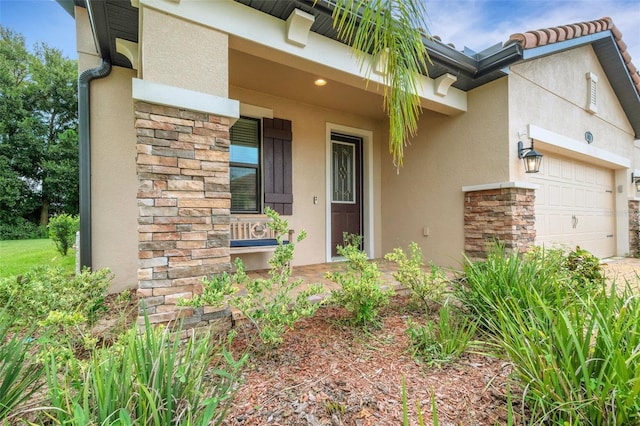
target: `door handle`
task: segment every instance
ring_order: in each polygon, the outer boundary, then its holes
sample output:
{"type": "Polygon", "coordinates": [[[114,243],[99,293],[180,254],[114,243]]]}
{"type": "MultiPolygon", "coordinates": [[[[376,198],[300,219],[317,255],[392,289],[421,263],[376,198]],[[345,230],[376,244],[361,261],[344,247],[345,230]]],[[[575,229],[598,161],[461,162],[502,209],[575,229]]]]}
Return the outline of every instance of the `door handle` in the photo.
{"type": "Polygon", "coordinates": [[[574,215],[572,215],[572,227],[574,230],[577,226],[578,222],[578,218],[574,215]]]}

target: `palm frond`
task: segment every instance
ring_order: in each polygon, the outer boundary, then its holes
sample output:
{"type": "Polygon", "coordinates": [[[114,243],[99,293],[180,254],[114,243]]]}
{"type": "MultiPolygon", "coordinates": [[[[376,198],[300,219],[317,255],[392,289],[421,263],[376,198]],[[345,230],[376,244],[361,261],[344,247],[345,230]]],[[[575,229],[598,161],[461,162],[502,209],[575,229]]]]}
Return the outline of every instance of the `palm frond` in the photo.
{"type": "Polygon", "coordinates": [[[421,107],[419,94],[420,88],[419,78],[427,69],[428,54],[423,42],[425,36],[426,24],[424,20],[426,13],[422,0],[334,0],[333,16],[333,25],[341,39],[352,46],[357,61],[368,82],[374,67],[369,59],[383,54],[387,71],[382,75],[384,107],[389,117],[389,149],[396,167],[401,167],[403,163],[404,149],[410,138],[416,135],[421,107]]]}

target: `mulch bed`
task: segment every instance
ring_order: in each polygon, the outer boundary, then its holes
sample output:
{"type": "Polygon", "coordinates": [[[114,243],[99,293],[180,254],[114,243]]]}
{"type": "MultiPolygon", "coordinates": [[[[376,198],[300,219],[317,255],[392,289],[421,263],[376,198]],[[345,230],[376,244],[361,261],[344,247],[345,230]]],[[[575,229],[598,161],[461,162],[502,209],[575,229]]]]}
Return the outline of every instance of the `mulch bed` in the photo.
{"type": "MultiPolygon", "coordinates": [[[[510,369],[508,364],[501,360],[477,354],[466,353],[454,363],[435,368],[428,368],[414,359],[409,352],[408,339],[404,333],[407,319],[418,315],[407,310],[407,298],[395,297],[391,306],[384,311],[380,328],[370,331],[365,331],[351,327],[344,320],[349,317],[344,309],[336,307],[321,307],[314,316],[298,323],[295,329],[286,334],[284,343],[278,348],[260,353],[253,352],[243,375],[243,383],[239,389],[226,421],[226,425],[402,425],[402,379],[406,379],[408,410],[412,424],[418,424],[416,401],[420,403],[426,424],[431,424],[431,400],[434,393],[440,425],[485,425],[506,424],[506,382],[510,369]]],[[[239,355],[255,342],[253,332],[240,332],[234,343],[234,351],[239,355]]]]}

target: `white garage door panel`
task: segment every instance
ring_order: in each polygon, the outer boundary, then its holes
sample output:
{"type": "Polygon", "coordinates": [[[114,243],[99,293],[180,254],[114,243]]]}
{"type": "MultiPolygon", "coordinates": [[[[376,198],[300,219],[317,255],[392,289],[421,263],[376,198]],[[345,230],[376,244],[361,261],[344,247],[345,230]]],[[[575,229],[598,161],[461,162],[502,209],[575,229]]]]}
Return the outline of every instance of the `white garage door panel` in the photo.
{"type": "Polygon", "coordinates": [[[607,257],[615,254],[614,180],[613,171],[570,159],[547,154],[544,158],[541,172],[531,178],[532,182],[541,186],[536,192],[536,244],[551,247],[560,247],[573,248],[577,245],[590,251],[600,257],[607,257]]]}

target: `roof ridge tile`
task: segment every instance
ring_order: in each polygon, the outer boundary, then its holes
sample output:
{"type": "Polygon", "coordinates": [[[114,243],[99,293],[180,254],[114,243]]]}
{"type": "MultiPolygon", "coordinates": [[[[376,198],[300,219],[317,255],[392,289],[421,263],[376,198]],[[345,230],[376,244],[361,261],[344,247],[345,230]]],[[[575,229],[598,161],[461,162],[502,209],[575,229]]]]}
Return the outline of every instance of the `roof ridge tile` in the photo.
{"type": "Polygon", "coordinates": [[[523,49],[529,49],[593,34],[604,31],[610,31],[614,39],[636,89],[640,95],[640,73],[632,62],[632,58],[628,52],[626,43],[622,39],[622,33],[613,22],[612,18],[608,17],[603,17],[598,20],[582,22],[535,30],[512,34],[504,45],[505,46],[515,43],[519,43],[523,49]]]}

